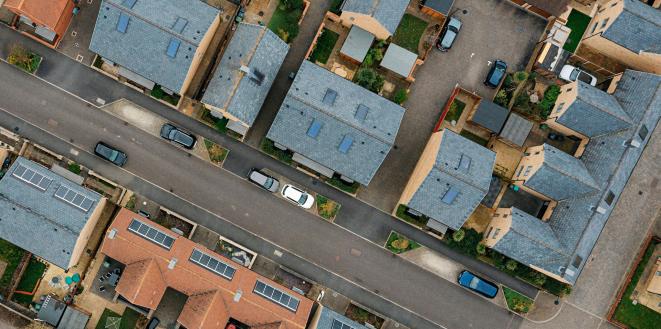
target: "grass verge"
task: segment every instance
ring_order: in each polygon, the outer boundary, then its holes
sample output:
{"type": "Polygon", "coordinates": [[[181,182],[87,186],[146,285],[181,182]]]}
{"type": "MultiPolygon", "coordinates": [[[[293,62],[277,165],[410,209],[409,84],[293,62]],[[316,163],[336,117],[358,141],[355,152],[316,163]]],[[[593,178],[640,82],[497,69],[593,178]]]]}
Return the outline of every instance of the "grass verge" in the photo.
{"type": "Polygon", "coordinates": [[[509,309],[515,312],[523,314],[528,313],[533,303],[533,300],[519,293],[518,292],[507,287],[503,287],[503,292],[509,309]]]}
{"type": "Polygon", "coordinates": [[[206,147],[209,154],[209,157],[212,162],[216,164],[221,165],[227,156],[228,150],[222,147],[216,143],[205,138],[204,142],[206,147]]]}
{"type": "Polygon", "coordinates": [[[340,204],[321,195],[316,195],[317,210],[318,214],[323,218],[332,221],[336,216],[340,208],[340,204]]]}
{"type": "Polygon", "coordinates": [[[428,24],[426,21],[407,13],[403,17],[395,32],[392,42],[414,53],[418,54],[418,47],[421,38],[428,24]]]}
{"type": "Polygon", "coordinates": [[[394,231],[392,231],[389,236],[386,243],[386,248],[392,252],[397,254],[412,250],[421,247],[418,243],[394,231]]]}

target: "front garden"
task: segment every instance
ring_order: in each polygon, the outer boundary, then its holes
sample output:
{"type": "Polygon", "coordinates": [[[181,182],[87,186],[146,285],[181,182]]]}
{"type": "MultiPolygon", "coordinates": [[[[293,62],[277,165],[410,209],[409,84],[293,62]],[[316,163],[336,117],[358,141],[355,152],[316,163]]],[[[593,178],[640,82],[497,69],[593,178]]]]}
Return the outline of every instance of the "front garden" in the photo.
{"type": "Polygon", "coordinates": [[[9,57],[8,55],[7,62],[10,64],[16,66],[29,73],[34,74],[37,70],[42,60],[41,56],[31,51],[20,45],[13,45],[10,50],[9,57]]]}
{"type": "Polygon", "coordinates": [[[345,313],[346,317],[352,320],[362,324],[369,324],[375,328],[381,328],[385,320],[382,318],[352,303],[350,304],[345,313]]]}
{"type": "Polygon", "coordinates": [[[328,29],[324,29],[318,39],[314,49],[310,57],[310,61],[319,63],[326,64],[340,35],[328,29]]]}
{"type": "Polygon", "coordinates": [[[418,46],[428,24],[429,23],[419,18],[408,13],[406,13],[403,17],[393,36],[392,42],[418,55],[418,46]]]}
{"type": "Polygon", "coordinates": [[[408,207],[400,204],[396,211],[396,216],[401,219],[409,223],[422,228],[426,227],[427,221],[428,223],[429,218],[423,215],[421,216],[415,216],[411,214],[407,211],[408,207]]]}
{"type": "Polygon", "coordinates": [[[213,163],[217,165],[221,165],[227,156],[229,151],[216,143],[212,141],[205,138],[204,142],[209,155],[209,160],[213,163]]]}
{"type": "Polygon", "coordinates": [[[642,257],[631,278],[616,308],[612,319],[631,328],[642,329],[647,329],[658,328],[661,321],[661,315],[649,308],[639,303],[634,303],[631,297],[649,261],[656,261],[651,258],[659,241],[657,240],[652,240],[642,257]]]}
{"type": "Polygon", "coordinates": [[[299,21],[303,13],[304,5],[303,0],[279,0],[279,4],[276,9],[268,25],[268,28],[279,36],[283,41],[290,43],[295,39],[299,32],[299,21]]]}
{"type": "Polygon", "coordinates": [[[458,122],[458,121],[461,116],[466,105],[465,103],[460,101],[456,99],[454,99],[450,106],[448,111],[444,119],[445,121],[452,122],[458,122]]]}
{"type": "Polygon", "coordinates": [[[294,161],[292,160],[293,154],[291,151],[286,150],[282,150],[278,148],[276,148],[274,143],[271,139],[264,138],[261,143],[260,148],[263,152],[279,160],[280,161],[290,165],[294,161]]]}
{"type": "Polygon", "coordinates": [[[334,175],[333,177],[325,179],[325,182],[330,185],[352,195],[356,194],[360,185],[359,183],[355,182],[351,183],[345,182],[345,181],[341,179],[339,175],[334,175]]]}
{"type": "Polygon", "coordinates": [[[503,291],[506,301],[508,308],[513,311],[520,314],[524,314],[529,312],[533,304],[533,300],[519,293],[518,292],[507,287],[503,287],[503,291]]]}
{"type": "Polygon", "coordinates": [[[174,106],[177,106],[180,99],[180,96],[179,96],[175,94],[171,95],[166,93],[162,88],[160,85],[156,84],[152,90],[151,89],[150,95],[154,98],[159,99],[157,100],[162,100],[174,106]]]}

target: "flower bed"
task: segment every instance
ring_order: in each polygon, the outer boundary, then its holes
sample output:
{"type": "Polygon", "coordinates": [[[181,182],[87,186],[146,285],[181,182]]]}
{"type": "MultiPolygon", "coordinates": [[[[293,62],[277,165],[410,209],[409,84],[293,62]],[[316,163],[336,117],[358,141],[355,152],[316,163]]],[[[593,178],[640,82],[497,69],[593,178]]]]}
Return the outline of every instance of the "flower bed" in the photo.
{"type": "Polygon", "coordinates": [[[332,221],[336,216],[340,208],[340,204],[321,195],[316,195],[317,210],[318,214],[323,218],[332,221]]]}
{"type": "Polygon", "coordinates": [[[517,313],[524,314],[529,312],[531,307],[533,303],[533,300],[507,287],[503,287],[503,292],[509,309],[517,313]]]}
{"type": "Polygon", "coordinates": [[[418,243],[394,231],[392,231],[389,236],[386,243],[386,248],[392,252],[397,254],[412,250],[421,247],[418,243]]]}
{"type": "Polygon", "coordinates": [[[7,61],[8,63],[18,67],[27,72],[31,74],[36,72],[42,60],[41,56],[28,50],[20,45],[14,45],[11,49],[7,61]]]}

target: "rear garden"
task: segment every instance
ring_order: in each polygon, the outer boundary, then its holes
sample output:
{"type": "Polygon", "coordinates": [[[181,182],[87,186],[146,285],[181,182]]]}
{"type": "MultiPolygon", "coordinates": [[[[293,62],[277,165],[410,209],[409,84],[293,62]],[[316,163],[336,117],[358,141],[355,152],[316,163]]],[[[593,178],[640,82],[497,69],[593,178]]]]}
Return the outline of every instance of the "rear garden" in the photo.
{"type": "Polygon", "coordinates": [[[0,293],[5,294],[8,292],[13,276],[25,253],[24,250],[4,240],[0,239],[0,275],[1,273],[0,282],[0,293]]]}
{"type": "Polygon", "coordinates": [[[570,35],[562,48],[572,53],[574,53],[579,44],[582,37],[590,22],[591,18],[577,10],[572,9],[565,25],[571,29],[570,35]]]}
{"type": "Polygon", "coordinates": [[[47,265],[33,257],[31,257],[29,262],[16,288],[13,296],[13,300],[27,307],[32,301],[34,297],[34,293],[47,268],[47,265]]]}
{"type": "Polygon", "coordinates": [[[522,115],[534,121],[540,122],[546,120],[551,111],[560,92],[560,87],[552,83],[545,81],[534,72],[530,73],[524,71],[520,71],[515,73],[508,73],[505,78],[501,87],[494,98],[494,103],[509,109],[522,115]]]}
{"type": "Polygon", "coordinates": [[[127,307],[122,315],[120,315],[109,309],[105,309],[102,314],[95,328],[98,329],[104,329],[108,328],[119,329],[134,329],[139,320],[144,317],[141,314],[127,307]]]}
{"type": "Polygon", "coordinates": [[[283,41],[290,43],[295,39],[299,32],[299,21],[302,16],[305,4],[302,0],[279,0],[279,4],[276,9],[268,25],[268,28],[278,35],[283,41]]]}
{"type": "Polygon", "coordinates": [[[313,62],[318,62],[324,64],[326,64],[339,37],[339,34],[335,32],[328,29],[324,29],[318,39],[314,49],[309,59],[313,62]]]}
{"type": "Polygon", "coordinates": [[[419,47],[420,41],[429,23],[407,12],[403,17],[393,36],[392,42],[416,54],[419,54],[419,47]]]}

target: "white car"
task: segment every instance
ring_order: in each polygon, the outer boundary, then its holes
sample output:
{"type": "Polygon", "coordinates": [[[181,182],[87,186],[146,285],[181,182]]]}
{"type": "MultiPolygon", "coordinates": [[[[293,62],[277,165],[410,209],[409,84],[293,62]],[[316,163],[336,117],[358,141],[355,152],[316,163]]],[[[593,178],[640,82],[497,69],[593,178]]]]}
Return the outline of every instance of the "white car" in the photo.
{"type": "Polygon", "coordinates": [[[281,195],[286,199],[291,202],[296,204],[301,207],[306,209],[310,209],[314,203],[314,198],[309,194],[301,190],[300,189],[289,184],[286,184],[281,191],[281,195]]]}
{"type": "Polygon", "coordinates": [[[564,80],[572,82],[577,80],[577,79],[596,87],[597,78],[590,74],[576,67],[566,64],[568,65],[564,65],[560,73],[559,77],[564,80]]]}

